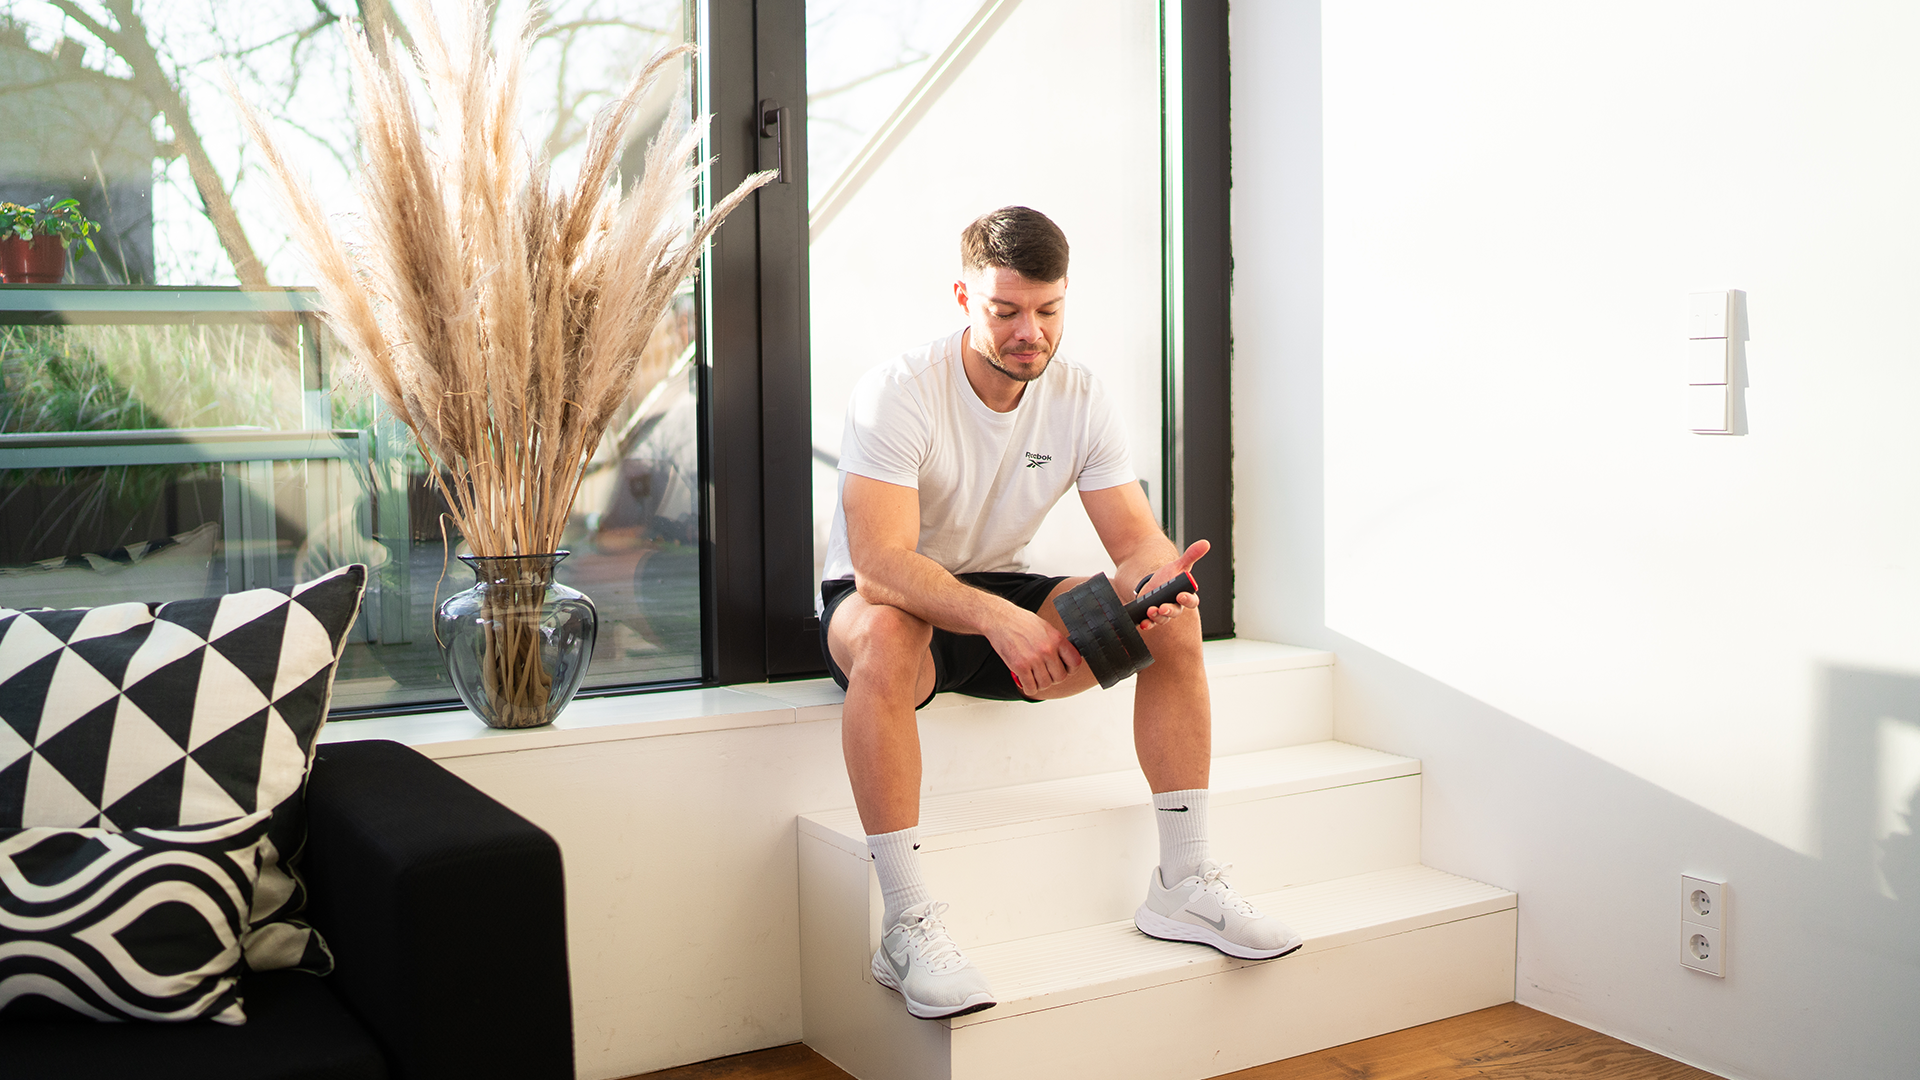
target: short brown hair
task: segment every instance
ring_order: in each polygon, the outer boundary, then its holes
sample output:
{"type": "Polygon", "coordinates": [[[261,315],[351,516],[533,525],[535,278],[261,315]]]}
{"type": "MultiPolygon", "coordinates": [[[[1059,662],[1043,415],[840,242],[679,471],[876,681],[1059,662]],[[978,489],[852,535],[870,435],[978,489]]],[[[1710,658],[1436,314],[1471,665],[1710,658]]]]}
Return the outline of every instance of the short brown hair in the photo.
{"type": "Polygon", "coordinates": [[[1052,282],[1066,278],[1069,264],[1069,246],[1062,230],[1044,214],[1023,206],[1008,206],[991,211],[972,222],[961,232],[962,273],[970,273],[990,267],[1010,269],[1033,281],[1052,282]]]}

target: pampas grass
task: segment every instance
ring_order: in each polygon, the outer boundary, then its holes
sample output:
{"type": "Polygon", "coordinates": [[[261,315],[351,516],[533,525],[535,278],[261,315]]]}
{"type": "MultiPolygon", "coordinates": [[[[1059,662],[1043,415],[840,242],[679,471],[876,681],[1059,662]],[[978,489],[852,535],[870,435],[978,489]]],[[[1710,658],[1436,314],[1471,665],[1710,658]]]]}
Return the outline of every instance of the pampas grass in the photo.
{"type": "Polygon", "coordinates": [[[292,172],[256,113],[244,109],[248,127],[285,199],[297,242],[311,263],[330,323],[391,412],[414,433],[447,498],[453,519],[475,552],[489,556],[544,554],[557,550],[585,465],[631,388],[649,338],[714,228],[771,173],[751,176],[690,229],[684,206],[699,172],[693,161],[700,134],[678,104],[647,151],[645,177],[623,198],[613,175],[638,103],[660,73],[694,47],[686,44],[657,53],[594,123],[579,174],[570,191],[551,187],[546,163],[527,152],[518,131],[520,66],[537,11],[506,37],[516,45],[497,56],[488,48],[484,0],[473,0],[444,22],[421,0],[413,0],[417,57],[390,43],[383,65],[360,36],[349,39],[362,100],[361,232],[352,241],[336,233],[302,179],[292,172]],[[411,86],[423,82],[433,121],[420,114],[411,86]]]}
{"type": "MultiPolygon", "coordinates": [[[[415,54],[389,41],[382,62],[361,36],[349,36],[361,103],[360,229],[351,239],[338,234],[252,109],[241,110],[287,205],[295,239],[310,262],[331,324],[387,407],[415,436],[455,523],[475,554],[494,558],[556,552],[586,465],[631,388],[649,338],[714,228],[772,173],[752,175],[695,224],[686,210],[700,133],[678,103],[647,150],[645,175],[631,193],[620,193],[615,168],[639,102],[656,78],[694,47],[688,44],[658,52],[593,123],[580,171],[570,190],[550,185],[549,163],[529,153],[518,130],[521,64],[539,16],[537,4],[505,38],[512,46],[495,55],[488,46],[486,0],[472,0],[452,13],[412,0],[415,54]]],[[[523,678],[509,669],[521,645],[503,641],[502,678],[523,678]]]]}

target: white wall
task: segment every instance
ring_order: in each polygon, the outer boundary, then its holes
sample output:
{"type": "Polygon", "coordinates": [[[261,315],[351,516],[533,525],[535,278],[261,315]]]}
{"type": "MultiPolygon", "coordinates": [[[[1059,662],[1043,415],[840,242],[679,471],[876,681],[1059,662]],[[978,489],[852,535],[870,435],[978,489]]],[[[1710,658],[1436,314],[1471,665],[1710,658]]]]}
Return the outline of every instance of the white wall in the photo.
{"type": "Polygon", "coordinates": [[[1911,551],[1920,529],[1920,429],[1906,417],[1920,380],[1907,312],[1920,277],[1920,7],[1897,3],[1579,3],[1272,0],[1233,7],[1237,584],[1240,633],[1337,649],[1342,661],[1340,735],[1427,761],[1426,861],[1521,892],[1519,1000],[1735,1077],[1912,1076],[1920,1042],[1920,851],[1905,819],[1920,779],[1920,568],[1911,551]],[[1748,291],[1748,436],[1688,434],[1680,414],[1687,293],[1729,287],[1748,291]],[[1733,891],[1729,976],[1723,983],[1678,967],[1678,875],[1725,876],[1733,891]]]}

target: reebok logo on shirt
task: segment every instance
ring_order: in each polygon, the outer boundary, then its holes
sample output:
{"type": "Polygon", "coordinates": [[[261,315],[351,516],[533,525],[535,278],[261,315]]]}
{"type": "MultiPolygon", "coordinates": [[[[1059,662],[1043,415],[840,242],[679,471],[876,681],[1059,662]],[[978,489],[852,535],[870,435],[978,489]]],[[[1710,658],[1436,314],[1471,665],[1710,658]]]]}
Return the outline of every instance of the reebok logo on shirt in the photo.
{"type": "Polygon", "coordinates": [[[1027,451],[1024,455],[1026,459],[1025,467],[1029,469],[1036,469],[1041,467],[1052,460],[1051,455],[1038,454],[1027,451]]]}

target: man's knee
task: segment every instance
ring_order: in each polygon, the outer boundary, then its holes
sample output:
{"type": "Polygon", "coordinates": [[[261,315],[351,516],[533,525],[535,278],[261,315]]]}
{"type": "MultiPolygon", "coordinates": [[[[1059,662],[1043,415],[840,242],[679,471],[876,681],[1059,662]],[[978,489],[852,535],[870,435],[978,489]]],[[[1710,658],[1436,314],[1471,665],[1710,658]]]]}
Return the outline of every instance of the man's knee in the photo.
{"type": "Polygon", "coordinates": [[[1198,613],[1190,610],[1167,624],[1146,633],[1147,643],[1155,659],[1155,664],[1145,670],[1151,671],[1165,663],[1164,675],[1175,671],[1200,670],[1203,666],[1203,645],[1198,613]]]}
{"type": "Polygon", "coordinates": [[[933,629],[931,624],[899,608],[861,603],[856,618],[835,622],[833,629],[840,632],[843,628],[848,664],[842,664],[850,678],[877,670],[906,673],[916,672],[918,665],[907,662],[927,654],[933,629]]]}

